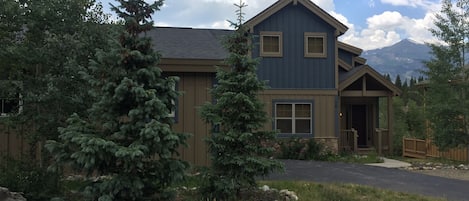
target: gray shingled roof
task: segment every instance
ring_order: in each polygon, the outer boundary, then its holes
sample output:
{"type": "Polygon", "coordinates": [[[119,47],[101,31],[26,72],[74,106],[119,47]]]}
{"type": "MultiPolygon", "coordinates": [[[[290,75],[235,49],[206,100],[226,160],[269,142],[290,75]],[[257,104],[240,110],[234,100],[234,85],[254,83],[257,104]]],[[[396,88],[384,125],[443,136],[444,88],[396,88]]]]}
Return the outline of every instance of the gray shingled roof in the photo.
{"type": "Polygon", "coordinates": [[[179,28],[169,27],[156,27],[145,34],[152,38],[154,48],[161,53],[163,58],[182,59],[214,59],[221,60],[227,58],[228,54],[221,43],[222,37],[233,32],[231,30],[209,29],[179,28]]]}

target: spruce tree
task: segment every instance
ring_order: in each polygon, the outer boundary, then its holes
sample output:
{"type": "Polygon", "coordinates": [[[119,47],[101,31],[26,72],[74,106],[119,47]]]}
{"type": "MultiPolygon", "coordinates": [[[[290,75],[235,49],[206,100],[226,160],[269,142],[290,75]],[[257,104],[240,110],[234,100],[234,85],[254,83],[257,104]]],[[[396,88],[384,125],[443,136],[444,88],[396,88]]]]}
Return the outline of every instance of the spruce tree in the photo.
{"type": "Polygon", "coordinates": [[[426,63],[426,69],[425,73],[429,81],[428,90],[426,94],[428,116],[431,123],[432,135],[435,143],[441,148],[446,148],[469,145],[469,99],[466,97],[469,92],[469,80],[466,63],[466,53],[468,45],[469,35],[469,2],[464,0],[458,0],[455,5],[452,0],[443,0],[441,13],[436,15],[435,28],[431,30],[432,34],[447,44],[443,45],[432,44],[431,47],[434,58],[426,63]]]}
{"type": "Polygon", "coordinates": [[[263,104],[257,97],[258,93],[265,89],[265,83],[259,80],[256,73],[258,59],[252,59],[249,54],[252,47],[250,42],[252,36],[243,24],[243,14],[242,10],[246,5],[241,1],[240,4],[235,4],[238,8],[237,13],[238,17],[237,22],[230,22],[236,30],[224,40],[224,45],[230,54],[224,62],[232,69],[227,71],[219,69],[216,76],[218,82],[211,91],[216,103],[206,103],[202,108],[200,116],[207,122],[212,124],[216,129],[207,141],[209,146],[212,162],[208,185],[202,190],[206,197],[220,200],[231,199],[238,196],[242,189],[256,187],[256,178],[268,174],[277,169],[282,169],[281,163],[270,158],[274,148],[265,146],[265,142],[275,139],[276,135],[273,131],[261,131],[267,119],[263,104]]]}
{"type": "Polygon", "coordinates": [[[170,185],[182,178],[187,167],[187,163],[175,158],[178,154],[178,148],[184,143],[188,135],[176,133],[171,130],[172,118],[168,116],[174,108],[172,100],[177,99],[178,93],[173,87],[178,79],[173,77],[164,77],[161,70],[157,66],[160,55],[152,49],[151,39],[144,36],[145,32],[152,29],[153,22],[150,16],[164,4],[162,0],[149,4],[142,0],[119,0],[121,6],[112,8],[119,16],[125,20],[124,28],[117,41],[115,48],[108,51],[99,51],[97,60],[90,62],[92,72],[83,75],[93,87],[92,94],[97,100],[89,110],[87,117],[81,117],[75,114],[69,118],[67,127],[59,129],[60,133],[59,141],[49,141],[47,145],[48,149],[55,154],[55,160],[59,163],[69,164],[73,167],[89,174],[97,174],[98,179],[90,184],[85,190],[88,200],[119,200],[171,200],[173,195],[169,189],[170,185]]]}

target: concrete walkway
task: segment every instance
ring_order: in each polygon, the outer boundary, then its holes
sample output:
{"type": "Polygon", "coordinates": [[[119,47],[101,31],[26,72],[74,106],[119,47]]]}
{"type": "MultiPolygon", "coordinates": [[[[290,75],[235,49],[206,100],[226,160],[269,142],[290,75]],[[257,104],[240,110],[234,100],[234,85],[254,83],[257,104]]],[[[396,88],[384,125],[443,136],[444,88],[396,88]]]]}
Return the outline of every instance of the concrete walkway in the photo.
{"type": "Polygon", "coordinates": [[[373,163],[367,164],[365,165],[373,166],[389,168],[402,168],[409,167],[412,165],[409,163],[392,159],[385,158],[383,157],[384,162],[382,163],[373,163]]]}

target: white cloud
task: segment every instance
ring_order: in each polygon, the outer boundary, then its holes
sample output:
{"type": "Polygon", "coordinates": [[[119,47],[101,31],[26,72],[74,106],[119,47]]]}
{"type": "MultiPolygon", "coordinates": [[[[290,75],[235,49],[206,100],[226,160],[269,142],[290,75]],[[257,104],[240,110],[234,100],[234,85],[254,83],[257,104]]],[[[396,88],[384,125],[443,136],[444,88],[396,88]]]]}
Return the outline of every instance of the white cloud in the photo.
{"type": "Polygon", "coordinates": [[[439,0],[381,0],[381,3],[385,4],[389,4],[395,6],[402,6],[415,7],[419,7],[423,8],[427,10],[432,10],[434,11],[440,7],[439,4],[439,0]]]}
{"type": "Polygon", "coordinates": [[[405,16],[396,11],[385,11],[384,13],[367,18],[367,27],[358,31],[353,27],[344,35],[339,39],[342,41],[356,46],[366,50],[379,48],[391,45],[398,42],[403,39],[410,38],[421,43],[425,42],[434,43],[438,41],[430,32],[429,29],[433,27],[434,12],[428,11],[424,18],[420,19],[416,19],[405,16]]]}
{"type": "Polygon", "coordinates": [[[335,5],[333,1],[334,0],[312,0],[312,2],[313,2],[321,8],[326,11],[330,12],[335,10],[335,5]]]}
{"type": "Polygon", "coordinates": [[[406,17],[403,17],[399,12],[393,11],[386,11],[379,15],[375,15],[367,19],[368,28],[371,29],[385,29],[390,30],[394,29],[400,25],[403,21],[406,21],[406,17]]]}
{"type": "MultiPolygon", "coordinates": [[[[433,20],[434,13],[439,11],[440,5],[433,0],[379,0],[381,3],[395,6],[408,6],[426,10],[427,14],[422,19],[415,19],[404,15],[396,11],[386,11],[370,17],[366,20],[366,24],[355,22],[355,24],[342,14],[336,11],[334,2],[341,4],[342,0],[311,0],[316,4],[348,27],[350,29],[338,39],[342,41],[366,50],[378,48],[391,45],[405,38],[409,38],[421,42],[435,42],[436,40],[427,29],[433,26],[433,20]]],[[[210,28],[231,29],[230,24],[226,20],[236,20],[236,16],[235,12],[236,8],[233,4],[238,4],[239,0],[169,0],[165,2],[165,8],[154,17],[157,26],[191,27],[198,28],[210,28]]],[[[247,20],[276,2],[278,0],[242,0],[248,5],[243,11],[247,20]]],[[[372,9],[378,1],[376,0],[368,0],[368,5],[372,9]]],[[[100,0],[106,2],[108,2],[112,0],[100,0]]],[[[367,6],[362,9],[368,9],[367,6]]]]}

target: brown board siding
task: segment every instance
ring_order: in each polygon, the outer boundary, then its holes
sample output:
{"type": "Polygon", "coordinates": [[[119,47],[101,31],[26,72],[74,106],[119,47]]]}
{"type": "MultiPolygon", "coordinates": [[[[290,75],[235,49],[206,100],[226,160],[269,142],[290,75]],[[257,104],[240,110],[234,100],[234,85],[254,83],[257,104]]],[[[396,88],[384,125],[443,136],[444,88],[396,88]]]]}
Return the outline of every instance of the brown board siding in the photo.
{"type": "Polygon", "coordinates": [[[196,166],[205,166],[209,164],[208,148],[204,140],[210,134],[210,126],[208,125],[200,118],[199,111],[200,106],[207,102],[211,102],[211,96],[208,90],[212,87],[214,78],[214,73],[179,73],[174,75],[179,77],[178,89],[183,94],[179,97],[177,102],[178,106],[176,117],[176,123],[172,126],[176,132],[188,133],[192,135],[187,141],[188,146],[180,150],[181,158],[196,166]]]}
{"type": "MultiPolygon", "coordinates": [[[[301,90],[296,94],[291,92],[295,90],[267,90],[260,94],[260,98],[265,104],[265,108],[269,117],[273,118],[272,109],[273,105],[272,105],[275,100],[290,101],[314,101],[314,115],[313,136],[316,138],[332,137],[336,137],[336,114],[335,103],[337,95],[336,91],[332,90],[312,90],[306,93],[301,93],[301,90]]],[[[264,129],[269,130],[273,128],[272,121],[267,122],[264,129]]]]}
{"type": "Polygon", "coordinates": [[[31,150],[31,147],[28,141],[24,136],[26,131],[24,130],[24,126],[20,125],[16,126],[16,128],[7,125],[0,122],[0,161],[4,157],[8,157],[16,159],[20,159],[25,156],[30,157],[29,159],[39,159],[40,157],[41,146],[39,145],[35,147],[35,150],[31,150]]]}

